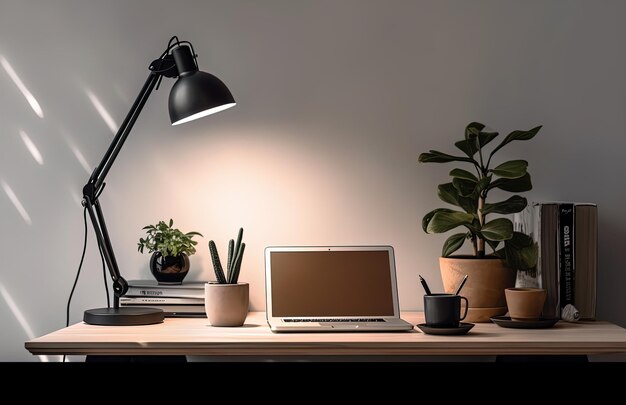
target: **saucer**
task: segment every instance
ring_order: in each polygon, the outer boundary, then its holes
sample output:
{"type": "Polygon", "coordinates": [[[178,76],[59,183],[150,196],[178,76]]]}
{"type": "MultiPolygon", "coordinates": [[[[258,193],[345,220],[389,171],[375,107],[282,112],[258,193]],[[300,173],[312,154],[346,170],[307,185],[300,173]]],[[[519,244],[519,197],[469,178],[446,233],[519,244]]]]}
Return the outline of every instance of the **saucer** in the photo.
{"type": "Polygon", "coordinates": [[[460,323],[459,327],[434,327],[428,326],[424,323],[416,325],[420,330],[426,334],[437,335],[463,335],[468,333],[475,325],[471,323],[460,323]]]}
{"type": "Polygon", "coordinates": [[[549,328],[555,325],[559,320],[558,318],[541,318],[533,320],[514,320],[507,316],[495,316],[490,319],[499,326],[508,328],[529,329],[534,329],[549,328]]]}

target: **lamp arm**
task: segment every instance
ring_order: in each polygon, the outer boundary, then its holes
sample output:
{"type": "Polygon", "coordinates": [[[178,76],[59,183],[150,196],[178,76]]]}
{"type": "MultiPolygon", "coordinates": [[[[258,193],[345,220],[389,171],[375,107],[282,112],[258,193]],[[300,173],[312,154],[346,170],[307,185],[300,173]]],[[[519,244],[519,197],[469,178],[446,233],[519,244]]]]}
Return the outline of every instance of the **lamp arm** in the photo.
{"type": "Polygon", "coordinates": [[[89,183],[93,184],[96,192],[97,193],[102,186],[107,175],[135,123],[154,87],[158,79],[158,75],[151,72],[130,110],[121,125],[100,163],[96,168],[89,179],[89,183]]]}
{"type": "Polygon", "coordinates": [[[175,77],[178,73],[172,57],[168,54],[152,62],[150,66],[150,73],[140,92],[102,159],[100,163],[93,172],[83,190],[83,197],[82,204],[88,211],[97,240],[113,282],[114,300],[114,308],[119,308],[119,297],[125,294],[128,289],[128,285],[125,279],[120,274],[100,203],[98,199],[105,185],[104,180],[114,162],[150,95],[162,76],[175,77]]]}

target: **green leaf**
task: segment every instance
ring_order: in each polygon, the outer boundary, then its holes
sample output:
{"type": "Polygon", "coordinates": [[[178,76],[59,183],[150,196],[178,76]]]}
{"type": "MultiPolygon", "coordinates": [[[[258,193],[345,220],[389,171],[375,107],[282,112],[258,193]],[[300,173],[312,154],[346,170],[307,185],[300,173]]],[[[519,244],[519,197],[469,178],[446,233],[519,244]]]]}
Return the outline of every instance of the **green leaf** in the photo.
{"type": "Polygon", "coordinates": [[[492,156],[500,149],[507,144],[513,141],[518,140],[529,140],[533,138],[539,131],[543,126],[538,126],[530,130],[526,131],[517,130],[512,132],[508,135],[505,138],[496,148],[495,147],[489,156],[492,156]]]}
{"type": "Polygon", "coordinates": [[[451,170],[449,174],[452,177],[467,180],[473,181],[475,183],[479,181],[477,177],[472,173],[466,170],[456,168],[456,169],[451,170]]]}
{"type": "Polygon", "coordinates": [[[483,236],[487,239],[494,241],[498,241],[511,239],[513,236],[513,226],[512,222],[508,219],[504,218],[498,218],[484,224],[480,231],[483,236]]]}
{"type": "Polygon", "coordinates": [[[478,196],[472,195],[474,196],[466,197],[460,196],[458,191],[452,183],[446,183],[438,186],[438,195],[441,200],[445,202],[461,208],[467,212],[471,214],[476,213],[478,205],[478,196]]]}
{"type": "Polygon", "coordinates": [[[502,178],[513,179],[519,178],[526,174],[527,170],[528,162],[524,160],[512,160],[503,163],[491,170],[492,173],[502,178]]]}
{"type": "Polygon", "coordinates": [[[480,223],[479,221],[475,216],[471,224],[467,225],[466,226],[471,233],[475,235],[482,236],[480,233],[480,223]]]}
{"type": "Polygon", "coordinates": [[[445,208],[438,208],[428,213],[423,217],[422,222],[422,227],[424,231],[424,232],[428,233],[427,229],[430,222],[433,216],[438,212],[447,212],[449,213],[458,212],[453,210],[445,208]]]}
{"type": "Polygon", "coordinates": [[[495,213],[500,214],[510,214],[519,212],[523,210],[527,205],[527,199],[517,195],[515,195],[506,200],[496,203],[491,203],[485,204],[482,210],[483,214],[495,213]]]}
{"type": "Polygon", "coordinates": [[[467,197],[471,196],[474,191],[476,186],[476,182],[462,179],[455,177],[452,182],[454,188],[458,191],[459,195],[463,197],[467,197]]]}
{"type": "Polygon", "coordinates": [[[497,248],[500,243],[500,241],[494,241],[487,239],[485,239],[485,242],[491,247],[494,252],[495,254],[497,249],[497,248]]]}
{"type": "Polygon", "coordinates": [[[485,125],[477,122],[472,122],[466,126],[465,131],[465,138],[466,140],[470,140],[474,139],[479,136],[480,132],[485,128],[485,125]]]}
{"type": "Polygon", "coordinates": [[[488,189],[489,186],[492,178],[492,176],[490,175],[482,178],[481,178],[476,187],[476,190],[477,194],[481,194],[483,190],[488,189]]]}
{"type": "Polygon", "coordinates": [[[442,233],[459,226],[471,224],[474,217],[473,215],[460,211],[448,212],[442,211],[435,213],[428,224],[427,231],[429,233],[442,233]]]}
{"type": "Polygon", "coordinates": [[[473,196],[465,197],[459,196],[458,198],[459,206],[465,211],[470,214],[476,214],[478,207],[478,196],[476,195],[471,195],[473,196]]]}
{"type": "Polygon", "coordinates": [[[467,233],[458,233],[449,237],[444,243],[442,251],[442,257],[448,257],[462,246],[464,242],[467,237],[467,233]]]}
{"type": "Polygon", "coordinates": [[[435,150],[432,150],[427,153],[423,153],[419,155],[418,161],[425,163],[431,162],[438,163],[445,163],[449,162],[458,161],[468,162],[474,164],[476,164],[475,160],[468,158],[459,156],[455,156],[443,153],[435,150]]]}
{"type": "Polygon", "coordinates": [[[458,199],[458,192],[452,183],[446,183],[438,186],[438,195],[441,200],[445,202],[456,206],[460,206],[458,199]]]}
{"type": "Polygon", "coordinates": [[[488,186],[488,189],[497,188],[507,191],[512,192],[523,192],[528,191],[532,189],[532,184],[530,174],[527,172],[524,176],[515,179],[511,179],[501,178],[494,181],[488,186]]]}
{"type": "Polygon", "coordinates": [[[507,265],[513,269],[520,270],[530,270],[536,267],[538,259],[538,245],[528,236],[519,232],[514,232],[513,237],[505,242],[504,252],[507,265]]]}
{"type": "Polygon", "coordinates": [[[493,140],[493,139],[499,135],[499,133],[497,132],[480,132],[478,136],[479,144],[481,148],[483,147],[493,140]]]}
{"type": "Polygon", "coordinates": [[[165,256],[170,255],[175,256],[182,252],[192,256],[196,251],[194,247],[198,242],[191,240],[195,236],[203,236],[197,232],[190,232],[185,234],[178,229],[172,228],[173,222],[171,218],[168,223],[160,220],[156,226],[150,225],[143,228],[146,232],[147,238],[139,238],[138,249],[142,254],[145,247],[149,253],[157,251],[161,252],[165,256]]]}
{"type": "Polygon", "coordinates": [[[520,249],[533,246],[535,242],[531,237],[523,233],[515,231],[511,239],[506,242],[510,245],[509,246],[520,249]]]}
{"type": "Polygon", "coordinates": [[[478,148],[475,143],[474,140],[469,141],[467,140],[463,140],[455,143],[455,146],[462,151],[469,157],[471,158],[475,155],[478,150],[478,148]]]}

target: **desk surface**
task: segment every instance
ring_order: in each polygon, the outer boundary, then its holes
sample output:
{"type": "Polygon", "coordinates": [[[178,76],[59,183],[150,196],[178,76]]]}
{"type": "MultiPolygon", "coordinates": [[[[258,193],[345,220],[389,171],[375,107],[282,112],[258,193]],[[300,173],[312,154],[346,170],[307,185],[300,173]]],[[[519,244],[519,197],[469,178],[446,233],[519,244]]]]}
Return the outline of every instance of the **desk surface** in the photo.
{"type": "MultiPolygon", "coordinates": [[[[155,325],[114,327],[88,325],[82,322],[26,342],[25,347],[33,354],[120,355],[250,355],[258,356],[295,355],[488,355],[534,354],[554,355],[626,353],[626,330],[607,322],[566,323],[561,321],[551,329],[536,330],[506,329],[493,324],[478,324],[465,336],[435,336],[422,334],[416,327],[412,332],[383,333],[272,333],[267,325],[264,312],[250,312],[244,326],[236,328],[211,327],[206,318],[166,318],[164,323],[155,325]]],[[[404,312],[401,317],[414,325],[423,322],[423,312],[404,312]]]]}

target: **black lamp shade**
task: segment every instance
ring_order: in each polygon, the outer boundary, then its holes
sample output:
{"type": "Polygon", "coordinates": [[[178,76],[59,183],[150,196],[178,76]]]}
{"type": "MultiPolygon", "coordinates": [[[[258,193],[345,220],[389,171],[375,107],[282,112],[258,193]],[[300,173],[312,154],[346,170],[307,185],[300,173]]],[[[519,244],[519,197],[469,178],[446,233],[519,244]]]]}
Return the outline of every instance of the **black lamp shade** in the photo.
{"type": "Polygon", "coordinates": [[[188,72],[180,76],[172,88],[169,97],[169,112],[172,125],[176,125],[191,121],[217,112],[222,111],[235,105],[235,101],[231,93],[225,84],[218,78],[208,73],[196,70],[195,72],[188,72]]]}

